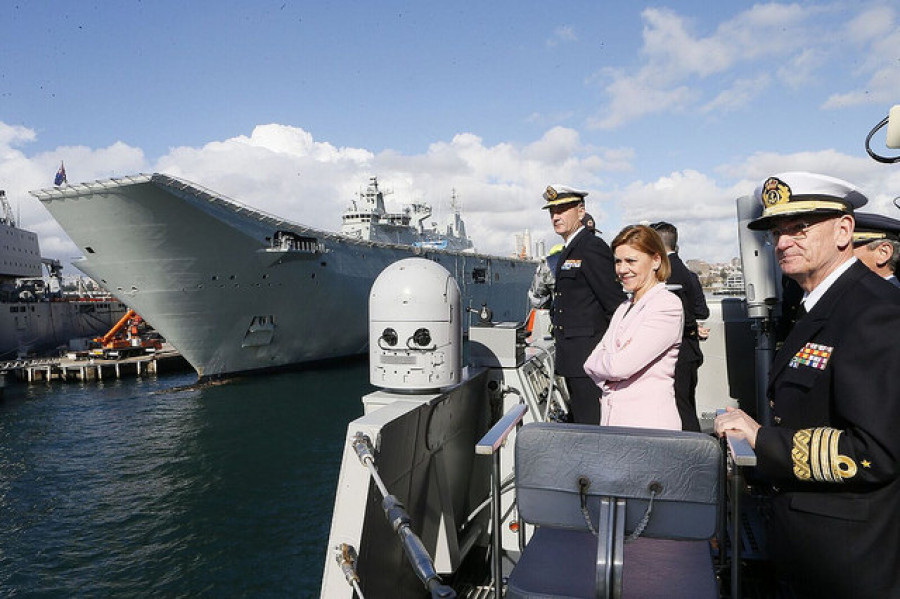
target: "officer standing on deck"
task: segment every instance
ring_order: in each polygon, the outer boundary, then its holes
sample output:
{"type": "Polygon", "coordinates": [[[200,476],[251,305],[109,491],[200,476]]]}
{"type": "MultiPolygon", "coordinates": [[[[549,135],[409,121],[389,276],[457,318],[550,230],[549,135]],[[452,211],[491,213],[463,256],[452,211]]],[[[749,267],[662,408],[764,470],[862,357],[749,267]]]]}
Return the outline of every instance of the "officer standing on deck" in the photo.
{"type": "Polygon", "coordinates": [[[621,286],[616,279],[612,253],[607,243],[584,226],[582,222],[586,214],[584,199],[587,193],[564,185],[550,185],[543,195],[555,232],[563,238],[565,246],[559,255],[554,273],[555,285],[551,315],[556,351],[556,373],[565,378],[570,398],[570,413],[575,423],[600,424],[600,388],[584,373],[583,364],[606,331],[612,314],[625,297],[621,286]]]}
{"type": "Polygon", "coordinates": [[[659,234],[666,248],[672,271],[666,283],[681,286],[673,292],[681,298],[684,314],[684,327],[675,370],[675,398],[682,424],[682,430],[697,432],[701,431],[696,409],[696,388],[698,381],[698,370],[704,360],[700,345],[701,338],[698,321],[707,319],[710,314],[698,276],[689,270],[677,254],[678,231],[676,227],[670,223],[661,221],[650,225],[659,234]]]}
{"type": "MultiPolygon", "coordinates": [[[[555,281],[554,274],[560,253],[565,246],[563,242],[552,247],[548,255],[540,260],[528,292],[529,302],[534,309],[550,309],[555,281]]],[[[599,236],[592,216],[586,213],[582,220],[582,224],[590,231],[599,236]]]]}
{"type": "Polygon", "coordinates": [[[889,217],[878,214],[861,212],[856,214],[856,223],[853,236],[854,255],[874,272],[896,286],[900,286],[900,282],[896,275],[897,264],[900,259],[900,221],[889,217]]]}
{"type": "Polygon", "coordinates": [[[730,408],[715,420],[715,431],[745,437],[757,453],[757,474],[772,485],[767,547],[779,580],[779,597],[900,597],[900,378],[893,374],[900,360],[900,290],[875,274],[853,256],[854,209],[866,203],[866,197],[846,181],[805,172],[789,172],[770,177],[755,193],[764,206],[763,215],[749,224],[751,230],[769,230],[781,271],[800,285],[804,293],[798,319],[774,357],[767,392],[773,416],[772,426],[761,426],[741,410],[730,408]]]}

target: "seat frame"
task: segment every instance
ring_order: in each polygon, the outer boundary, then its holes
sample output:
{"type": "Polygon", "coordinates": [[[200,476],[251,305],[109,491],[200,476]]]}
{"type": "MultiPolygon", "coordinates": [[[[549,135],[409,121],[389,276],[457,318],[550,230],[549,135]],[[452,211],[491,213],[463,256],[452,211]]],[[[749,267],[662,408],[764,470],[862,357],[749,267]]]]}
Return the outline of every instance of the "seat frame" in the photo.
{"type": "MultiPolygon", "coordinates": [[[[706,434],[679,431],[550,423],[535,423],[522,426],[516,438],[516,485],[520,520],[535,526],[567,530],[583,536],[588,529],[587,518],[596,530],[597,546],[593,587],[597,597],[623,597],[626,537],[635,532],[649,538],[707,542],[715,534],[719,524],[723,463],[721,446],[717,440],[706,434]],[[649,520],[641,523],[649,511],[649,520]]],[[[509,580],[508,597],[551,597],[555,595],[518,588],[519,579],[514,568],[509,580]]],[[[708,575],[715,581],[715,573],[710,558],[708,575]]],[[[677,565],[678,553],[671,556],[677,565]]],[[[530,550],[530,542],[522,556],[530,550]]]]}

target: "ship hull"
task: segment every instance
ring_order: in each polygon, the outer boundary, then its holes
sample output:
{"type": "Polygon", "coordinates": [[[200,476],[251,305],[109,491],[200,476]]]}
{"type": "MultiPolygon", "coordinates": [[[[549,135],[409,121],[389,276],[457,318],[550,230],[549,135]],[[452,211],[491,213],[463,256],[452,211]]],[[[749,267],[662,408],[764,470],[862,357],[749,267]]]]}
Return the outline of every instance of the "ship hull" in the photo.
{"type": "Polygon", "coordinates": [[[524,320],[527,307],[526,293],[534,271],[534,262],[462,252],[451,252],[360,241],[296,224],[248,208],[184,181],[161,175],[142,176],[33,192],[86,255],[73,264],[138,312],[192,364],[201,378],[275,368],[363,353],[368,348],[367,299],[373,280],[388,264],[412,256],[424,256],[446,267],[459,282],[464,307],[490,306],[496,321],[524,320]],[[276,232],[288,233],[301,242],[291,249],[272,248],[276,232]]]}
{"type": "Polygon", "coordinates": [[[89,339],[105,333],[119,320],[126,310],[124,305],[114,300],[61,300],[57,301],[10,302],[0,303],[0,359],[7,360],[25,356],[38,355],[62,347],[68,347],[71,341],[77,339],[89,339]]]}

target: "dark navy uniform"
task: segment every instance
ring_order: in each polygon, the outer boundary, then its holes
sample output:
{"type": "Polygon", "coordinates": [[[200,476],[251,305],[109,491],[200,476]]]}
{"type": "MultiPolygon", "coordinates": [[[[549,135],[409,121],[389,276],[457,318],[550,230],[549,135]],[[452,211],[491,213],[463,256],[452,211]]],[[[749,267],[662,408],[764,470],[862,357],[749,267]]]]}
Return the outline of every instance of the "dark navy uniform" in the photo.
{"type": "Polygon", "coordinates": [[[775,426],[760,428],[756,442],[759,473],[774,484],[771,518],[767,549],[780,570],[795,580],[795,588],[811,597],[900,597],[900,379],[893,370],[900,365],[900,291],[857,262],[835,282],[807,315],[798,320],[776,356],[768,389],[775,426]]]}
{"type": "MultiPolygon", "coordinates": [[[[754,230],[772,230],[776,253],[783,255],[791,276],[814,300],[805,295],[799,317],[773,359],[767,391],[774,424],[756,429],[757,473],[772,486],[767,546],[781,581],[794,597],[875,598],[900,598],[900,379],[894,370],[900,365],[900,290],[848,254],[844,239],[847,225],[840,222],[868,201],[855,187],[844,181],[813,173],[793,172],[770,177],[756,192],[764,207],[763,215],[747,225],[754,230]]],[[[739,424],[743,416],[727,414],[717,419],[717,431],[739,424]]]]}
{"type": "Polygon", "coordinates": [[[682,301],[684,312],[684,330],[675,371],[675,391],[676,403],[682,423],[682,430],[700,432],[700,426],[696,411],[696,388],[698,380],[698,369],[702,365],[703,359],[698,332],[698,320],[705,320],[710,314],[698,276],[687,268],[677,253],[670,253],[668,257],[671,265],[671,274],[667,283],[681,285],[681,289],[674,291],[682,301]]]}
{"type": "Polygon", "coordinates": [[[895,273],[900,257],[900,220],[878,214],[861,212],[856,214],[856,221],[853,235],[854,253],[871,269],[897,287],[900,283],[895,273]],[[888,249],[890,245],[888,254],[883,252],[888,249]]]}
{"type": "Polygon", "coordinates": [[[551,312],[556,350],[556,372],[566,378],[571,397],[573,419],[577,422],[598,424],[600,415],[600,389],[584,372],[584,363],[604,334],[614,311],[625,299],[621,286],[616,279],[612,253],[607,243],[586,228],[578,232],[565,249],[560,253],[555,272],[556,284],[551,312]]]}

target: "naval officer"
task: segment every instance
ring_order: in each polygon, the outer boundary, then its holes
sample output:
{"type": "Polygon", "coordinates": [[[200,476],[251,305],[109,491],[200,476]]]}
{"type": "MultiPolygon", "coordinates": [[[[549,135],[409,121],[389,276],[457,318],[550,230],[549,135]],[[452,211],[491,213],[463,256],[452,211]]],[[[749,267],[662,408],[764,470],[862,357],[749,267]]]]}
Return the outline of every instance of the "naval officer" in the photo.
{"type": "Polygon", "coordinates": [[[780,269],[803,288],[801,315],[773,359],[767,391],[773,416],[772,426],[762,426],[740,410],[730,409],[715,420],[716,433],[736,433],[756,448],[758,474],[772,485],[767,547],[778,576],[780,597],[900,597],[900,379],[892,374],[900,361],[900,290],[873,273],[853,256],[854,209],[866,203],[866,197],[846,181],[812,173],[792,172],[769,177],[755,193],[764,206],[763,215],[749,224],[750,229],[770,231],[780,269]]]}
{"type": "Polygon", "coordinates": [[[617,282],[612,253],[607,243],[584,225],[586,192],[563,185],[551,185],[544,191],[545,209],[549,211],[554,230],[564,240],[564,247],[559,254],[554,273],[555,284],[551,313],[556,351],[555,360],[555,372],[564,377],[570,398],[570,413],[573,423],[600,424],[600,388],[592,382],[583,369],[584,362],[605,333],[612,315],[625,298],[621,285],[617,282]]]}
{"type": "MultiPolygon", "coordinates": [[[[555,281],[554,274],[560,253],[565,246],[562,242],[553,246],[546,257],[540,259],[528,293],[529,302],[534,309],[550,309],[555,281]]],[[[584,227],[599,236],[599,232],[595,229],[595,222],[592,216],[586,213],[582,220],[584,227]]]]}
{"type": "Polygon", "coordinates": [[[856,214],[856,222],[853,237],[854,255],[873,271],[895,285],[900,286],[896,273],[897,264],[900,259],[900,221],[880,214],[860,212],[856,214]]]}
{"type": "Polygon", "coordinates": [[[671,273],[666,283],[679,286],[674,292],[682,301],[684,316],[684,326],[676,365],[674,386],[676,402],[682,425],[682,430],[689,431],[702,432],[696,409],[696,389],[698,382],[698,371],[703,362],[703,354],[699,343],[703,338],[698,321],[709,319],[710,312],[697,274],[689,270],[678,254],[678,231],[674,225],[663,220],[651,225],[663,241],[671,268],[671,273]]]}

